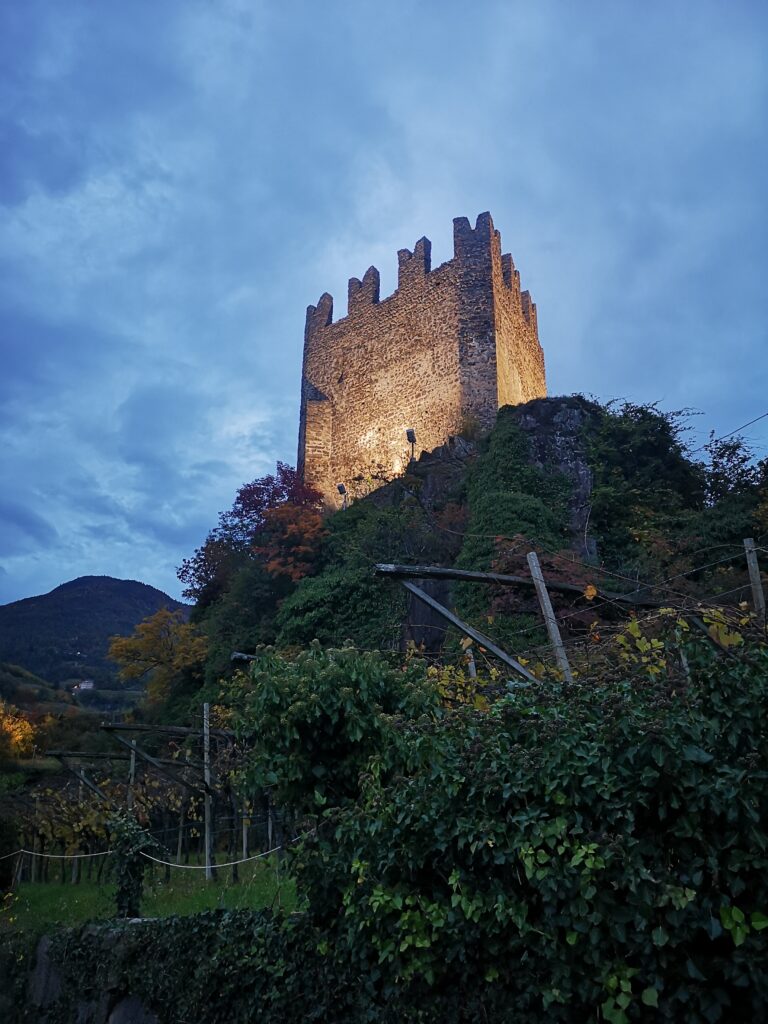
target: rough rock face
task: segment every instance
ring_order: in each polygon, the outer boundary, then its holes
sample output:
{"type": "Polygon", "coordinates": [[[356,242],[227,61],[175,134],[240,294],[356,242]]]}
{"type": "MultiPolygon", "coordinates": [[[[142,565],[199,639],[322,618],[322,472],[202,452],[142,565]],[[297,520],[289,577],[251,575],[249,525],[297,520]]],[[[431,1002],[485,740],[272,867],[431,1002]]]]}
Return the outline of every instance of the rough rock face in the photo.
{"type": "Polygon", "coordinates": [[[473,441],[460,437],[452,437],[444,444],[430,452],[422,451],[418,460],[410,464],[407,477],[396,480],[371,493],[368,499],[377,505],[385,507],[396,503],[398,494],[408,486],[408,478],[412,478],[417,483],[420,502],[429,508],[444,501],[458,490],[465,479],[469,466],[478,454],[478,445],[473,441]]]}
{"type": "MultiPolygon", "coordinates": [[[[534,399],[511,410],[513,420],[529,437],[532,463],[545,471],[555,469],[564,475],[573,487],[569,507],[574,548],[583,556],[596,554],[595,541],[588,536],[593,474],[588,462],[583,430],[594,417],[596,406],[579,395],[563,397],[534,399]]],[[[418,461],[407,472],[418,482],[420,502],[427,506],[438,504],[459,489],[473,461],[478,457],[479,447],[475,442],[459,437],[451,437],[445,444],[430,452],[422,452],[418,461]]],[[[372,493],[368,499],[382,506],[395,504],[395,496],[406,485],[403,480],[396,480],[372,493]]]]}
{"type": "MultiPolygon", "coordinates": [[[[547,472],[556,471],[563,474],[573,487],[569,502],[569,517],[574,549],[582,557],[593,557],[596,553],[595,541],[588,535],[593,475],[587,460],[585,428],[594,416],[596,407],[581,396],[535,399],[507,410],[516,424],[527,434],[530,444],[530,463],[547,472]]],[[[427,510],[455,497],[461,490],[471,466],[481,451],[477,443],[460,437],[451,437],[445,444],[430,452],[423,452],[417,462],[411,465],[406,476],[387,484],[370,494],[367,500],[383,507],[397,504],[410,489],[423,508],[427,510]]],[[[409,596],[407,613],[403,626],[403,643],[412,642],[428,651],[440,650],[445,634],[445,622],[439,615],[413,596],[409,596]]],[[[446,606],[452,606],[450,582],[436,580],[413,580],[427,593],[446,606]]]]}
{"type": "Polygon", "coordinates": [[[570,481],[573,491],[570,503],[570,524],[574,540],[574,546],[582,556],[594,556],[596,552],[595,542],[587,536],[593,475],[588,463],[583,435],[585,425],[593,415],[593,405],[579,395],[555,398],[535,399],[515,409],[513,417],[530,438],[532,462],[540,468],[555,467],[570,481]]]}
{"type": "MultiPolygon", "coordinates": [[[[138,997],[126,991],[119,978],[121,931],[110,927],[93,925],[88,929],[100,939],[100,955],[111,958],[114,962],[116,970],[110,972],[110,981],[103,992],[84,994],[82,1000],[77,1003],[73,1024],[157,1024],[157,1018],[149,1012],[138,997]]],[[[35,966],[29,981],[29,1002],[35,1013],[34,1017],[29,1015],[22,1019],[33,1019],[43,1024],[60,1009],[57,1005],[62,995],[61,966],[54,960],[51,942],[48,937],[43,937],[38,944],[35,966]]],[[[138,920],[129,924],[141,927],[142,921],[138,920]]]]}

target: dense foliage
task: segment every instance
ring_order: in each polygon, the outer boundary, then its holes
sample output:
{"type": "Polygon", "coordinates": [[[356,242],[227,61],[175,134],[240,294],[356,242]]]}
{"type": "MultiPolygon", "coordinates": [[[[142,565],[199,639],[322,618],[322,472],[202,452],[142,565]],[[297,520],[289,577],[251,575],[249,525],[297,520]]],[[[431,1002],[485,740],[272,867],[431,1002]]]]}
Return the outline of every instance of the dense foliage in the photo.
{"type": "Polygon", "coordinates": [[[362,648],[389,650],[399,649],[406,604],[402,590],[375,577],[372,569],[376,562],[442,562],[450,546],[435,525],[434,514],[428,516],[413,488],[415,481],[406,478],[392,486],[381,506],[372,500],[357,503],[347,510],[331,517],[319,557],[319,573],[313,578],[304,580],[284,603],[278,612],[276,642],[283,645],[308,644],[315,638],[326,644],[340,644],[349,639],[362,648]]]}
{"type": "MultiPolygon", "coordinates": [[[[468,516],[463,543],[456,562],[457,567],[478,570],[500,569],[509,572],[509,566],[498,566],[500,550],[507,548],[511,539],[528,538],[526,549],[530,549],[533,541],[556,550],[568,545],[568,504],[572,487],[556,466],[540,467],[532,464],[530,439],[517,422],[513,406],[500,409],[496,427],[482,445],[480,455],[468,473],[466,501],[468,516]]],[[[471,624],[491,634],[494,639],[513,650],[522,649],[544,639],[537,625],[538,618],[517,609],[511,611],[492,607],[492,592],[475,584],[459,584],[453,588],[458,611],[471,624]]]]}
{"type": "Polygon", "coordinates": [[[4,701],[0,699],[0,766],[7,760],[29,753],[32,749],[34,730],[30,722],[20,714],[18,709],[4,701]]]}
{"type": "Polygon", "coordinates": [[[208,535],[203,545],[189,558],[184,560],[178,571],[179,580],[186,586],[183,595],[195,601],[199,610],[206,608],[224,594],[239,571],[255,560],[277,575],[285,575],[294,580],[311,570],[313,556],[312,543],[307,540],[319,536],[321,496],[302,482],[296,470],[278,461],[275,475],[269,474],[242,486],[236,496],[231,509],[220,514],[218,524],[208,535]]]}
{"type": "Polygon", "coordinates": [[[352,648],[323,650],[317,641],[290,660],[268,649],[260,653],[247,678],[237,677],[226,696],[237,700],[238,733],[250,752],[241,770],[247,790],[270,787],[275,803],[300,815],[315,812],[326,806],[339,807],[355,801],[359,794],[360,776],[373,755],[386,748],[403,723],[439,713],[437,689],[425,678],[422,662],[401,666],[376,654],[360,653],[352,648]]]}
{"type": "MultiPolygon", "coordinates": [[[[395,1024],[396,1016],[376,1016],[363,980],[350,972],[345,974],[337,958],[324,948],[322,936],[305,916],[288,919],[267,911],[213,911],[185,917],[116,925],[103,932],[88,926],[56,937],[50,954],[60,968],[60,990],[54,1003],[46,1008],[47,1024],[69,1024],[78,1018],[78,1008],[94,1008],[109,988],[116,1003],[122,991],[139,997],[161,1024],[204,1021],[208,1024],[251,1024],[254,1020],[283,1024],[305,1021],[352,1024],[386,1019],[395,1024]]],[[[17,1006],[18,1022],[39,1020],[38,1008],[17,1006]]]]}
{"type": "Polygon", "coordinates": [[[269,651],[239,688],[238,729],[249,737],[252,758],[243,777],[266,783],[303,821],[304,838],[290,856],[306,910],[285,922],[263,914],[208,916],[125,931],[108,956],[97,949],[109,936],[85,932],[59,938],[65,983],[61,1006],[98,991],[107,975],[144,999],[163,1024],[185,1021],[195,999],[197,1019],[217,1021],[225,1003],[231,1021],[252,1019],[244,993],[254,994],[263,1020],[470,1022],[631,1021],[708,1022],[763,1019],[768,1012],[768,649],[747,615],[739,622],[715,611],[705,614],[707,632],[673,612],[632,621],[622,636],[602,649],[585,681],[568,686],[553,680],[507,692],[499,681],[480,680],[464,691],[464,700],[440,701],[442,673],[414,663],[401,673],[379,656],[316,649],[284,663],[269,651]],[[198,954],[193,963],[184,952],[192,941],[198,954]]]}
{"type": "MultiPolygon", "coordinates": [[[[467,475],[467,532],[456,564],[468,568],[492,568],[500,572],[528,576],[526,552],[536,549],[548,580],[574,584],[593,597],[597,587],[615,591],[652,588],[648,596],[678,605],[683,598],[707,599],[722,594],[737,601],[749,593],[742,544],[744,536],[765,537],[768,521],[768,462],[756,462],[743,438],[711,439],[699,454],[685,448],[685,416],[631,403],[602,405],[577,396],[538,404],[538,412],[530,407],[501,409],[495,429],[482,444],[479,457],[467,475]],[[580,481],[582,493],[574,493],[574,481],[580,481]]],[[[522,655],[547,646],[537,602],[530,590],[460,585],[453,592],[463,616],[510,649],[522,655]]],[[[590,602],[552,591],[552,599],[566,637],[583,638],[622,619],[621,611],[606,601],[590,602]]]]}
{"type": "MultiPolygon", "coordinates": [[[[601,676],[577,685],[518,690],[481,710],[461,706],[447,715],[423,714],[379,736],[379,748],[361,775],[362,795],[326,811],[326,823],[297,856],[297,871],[313,921],[328,930],[331,946],[349,958],[385,1002],[403,998],[412,1020],[507,1020],[510,1006],[530,1020],[587,1020],[599,1010],[607,1021],[638,1019],[654,1008],[656,1020],[757,1019],[768,1011],[768,977],[764,929],[768,924],[768,765],[765,754],[768,725],[768,656],[764,644],[747,644],[732,627],[713,617],[711,632],[738,654],[725,654],[710,638],[690,639],[688,623],[672,616],[664,630],[653,636],[632,626],[601,676]]],[[[283,692],[283,732],[269,727],[257,743],[261,756],[282,764],[296,757],[301,737],[318,715],[294,693],[283,692]]],[[[319,756],[324,781],[338,769],[319,756]]],[[[304,779],[312,779],[313,753],[304,760],[304,779]]]]}
{"type": "Polygon", "coordinates": [[[115,853],[116,875],[116,888],[115,901],[117,916],[121,918],[138,918],[140,914],[144,875],[149,865],[144,853],[158,854],[160,847],[139,824],[135,816],[127,813],[115,815],[109,823],[111,846],[115,853]]]}
{"type": "Polygon", "coordinates": [[[466,711],[431,733],[420,769],[383,787],[373,771],[358,809],[343,816],[332,838],[304,862],[304,878],[316,881],[327,898],[329,861],[334,867],[343,914],[334,928],[350,953],[370,970],[380,963],[386,992],[409,987],[416,1005],[440,997],[466,1007],[449,1019],[503,1018],[510,1004],[528,1020],[585,1020],[600,1007],[606,1020],[623,1021],[644,1015],[643,1006],[658,1007],[658,1020],[757,1019],[768,1011],[765,927],[768,923],[767,771],[764,757],[767,660],[763,657],[758,671],[740,664],[725,672],[708,652],[689,648],[692,681],[684,693],[674,693],[670,684],[633,686],[625,680],[532,696],[526,693],[500,701],[489,715],[466,711]]]}

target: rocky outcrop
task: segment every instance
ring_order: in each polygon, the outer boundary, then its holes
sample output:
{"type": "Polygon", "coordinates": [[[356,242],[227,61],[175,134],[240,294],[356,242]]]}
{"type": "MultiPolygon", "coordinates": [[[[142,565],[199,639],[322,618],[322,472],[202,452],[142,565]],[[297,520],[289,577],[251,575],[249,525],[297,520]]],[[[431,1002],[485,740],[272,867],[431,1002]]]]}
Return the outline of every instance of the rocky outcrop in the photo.
{"type": "Polygon", "coordinates": [[[512,417],[529,438],[531,449],[531,461],[541,469],[556,469],[566,477],[573,488],[569,504],[570,520],[574,549],[583,557],[596,557],[595,541],[588,536],[590,501],[593,484],[593,475],[588,463],[584,429],[595,414],[597,406],[580,396],[568,396],[533,400],[514,409],[512,417]]]}
{"type": "MultiPolygon", "coordinates": [[[[100,958],[115,966],[108,973],[102,992],[84,992],[73,1008],[71,1019],[74,1024],[157,1024],[157,1019],[144,1005],[138,996],[126,990],[120,969],[121,949],[126,933],[125,928],[141,927],[146,922],[136,919],[119,928],[107,925],[92,925],[85,931],[95,939],[94,948],[98,949],[100,958]]],[[[19,1019],[33,1019],[41,1024],[46,1024],[51,1019],[61,1020],[63,992],[65,987],[63,977],[67,970],[65,946],[54,946],[49,937],[43,937],[38,944],[34,968],[29,980],[28,997],[34,1016],[28,1013],[19,1019]]]]}

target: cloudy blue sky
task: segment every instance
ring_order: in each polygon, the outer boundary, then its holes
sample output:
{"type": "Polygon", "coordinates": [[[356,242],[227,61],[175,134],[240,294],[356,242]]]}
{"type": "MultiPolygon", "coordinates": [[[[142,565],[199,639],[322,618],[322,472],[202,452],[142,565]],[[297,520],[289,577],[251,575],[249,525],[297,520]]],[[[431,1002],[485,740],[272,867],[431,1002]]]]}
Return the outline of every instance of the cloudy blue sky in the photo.
{"type": "MultiPolygon", "coordinates": [[[[762,0],[659,2],[540,0],[378,0],[0,0],[0,603],[39,593],[81,574],[106,574],[145,581],[178,596],[175,567],[198,545],[241,483],[295,458],[304,308],[329,289],[344,313],[347,278],[377,264],[385,295],[395,286],[396,250],[427,234],[436,264],[451,256],[451,218],[489,209],[536,300],[551,393],[582,392],[697,409],[696,437],[725,432],[768,409],[766,340],[768,260],[766,205],[768,8],[762,0]]],[[[767,419],[747,432],[762,455],[768,450],[767,419]]]]}

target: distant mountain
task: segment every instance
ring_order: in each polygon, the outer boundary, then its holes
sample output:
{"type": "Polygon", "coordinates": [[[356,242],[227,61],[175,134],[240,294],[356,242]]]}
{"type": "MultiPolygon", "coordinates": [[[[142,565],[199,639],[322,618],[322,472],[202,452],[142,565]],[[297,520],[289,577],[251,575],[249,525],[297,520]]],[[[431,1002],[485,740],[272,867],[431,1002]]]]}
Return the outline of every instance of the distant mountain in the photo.
{"type": "Polygon", "coordinates": [[[19,665],[53,683],[74,680],[92,679],[103,684],[115,680],[116,668],[106,657],[111,636],[130,634],[141,620],[165,607],[171,610],[189,608],[157,589],[137,581],[121,580],[106,576],[85,576],[60,585],[49,593],[0,606],[0,660],[19,665]]]}

